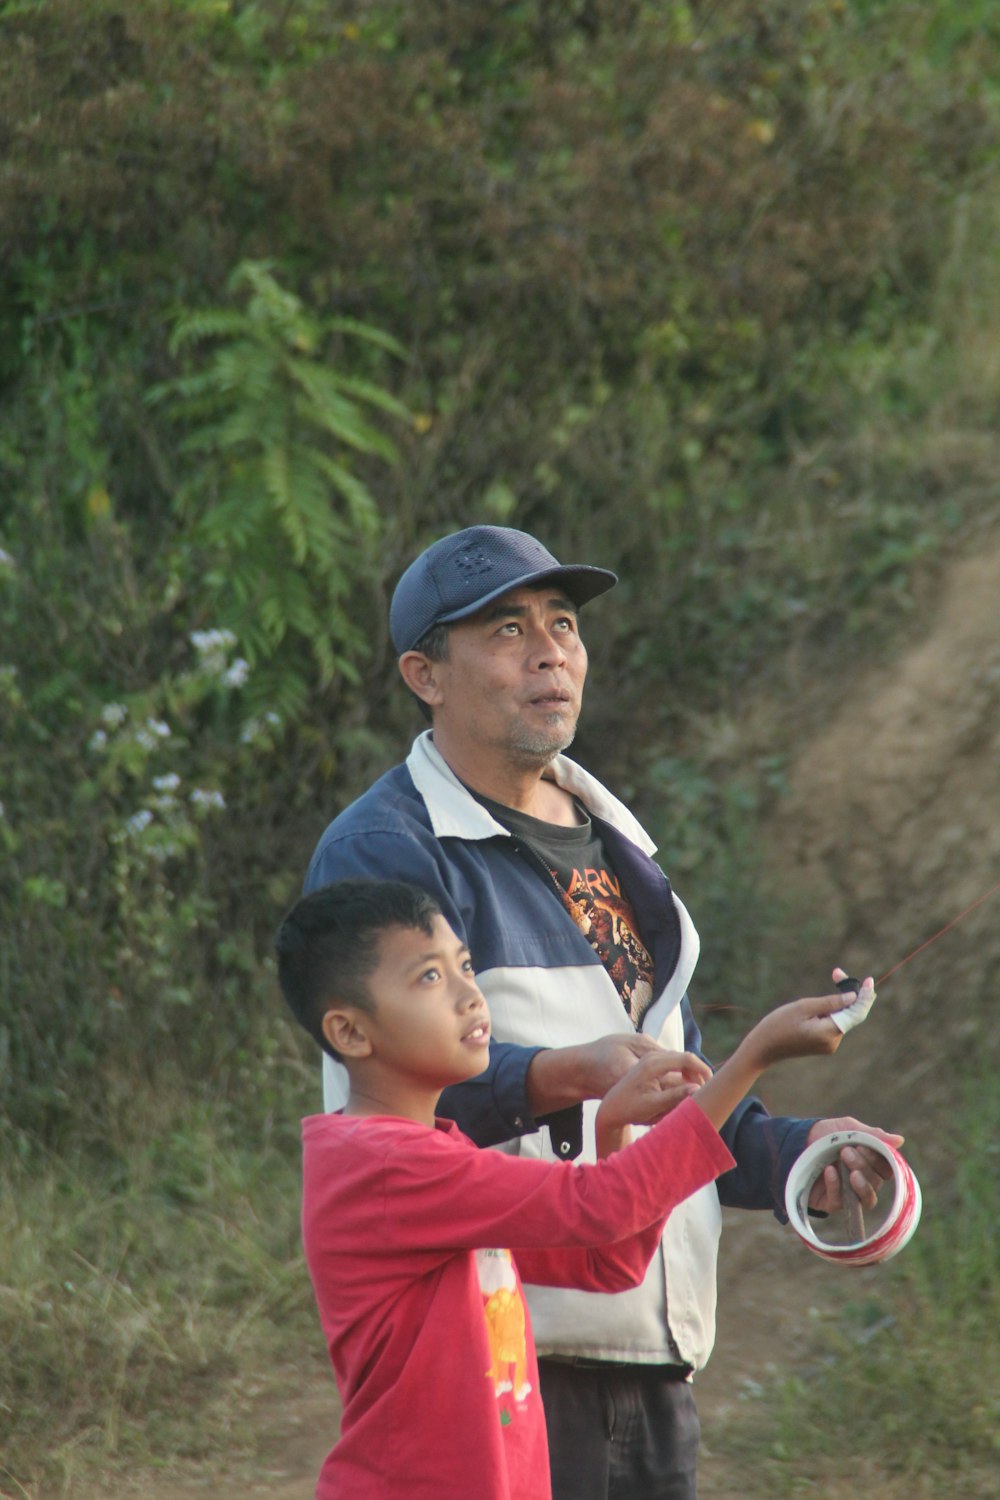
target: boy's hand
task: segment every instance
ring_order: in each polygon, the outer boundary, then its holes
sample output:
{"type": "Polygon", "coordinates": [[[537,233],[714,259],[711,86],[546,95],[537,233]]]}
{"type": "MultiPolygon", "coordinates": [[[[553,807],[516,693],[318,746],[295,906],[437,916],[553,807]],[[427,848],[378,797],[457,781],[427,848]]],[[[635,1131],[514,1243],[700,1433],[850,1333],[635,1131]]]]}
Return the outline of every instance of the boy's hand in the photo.
{"type": "MultiPolygon", "coordinates": [[[[844,995],[839,993],[803,999],[782,1006],[764,1016],[751,1031],[741,1045],[762,1068],[776,1062],[797,1057],[832,1054],[837,1050],[845,1033],[842,1022],[831,1019],[838,1012],[841,1019],[846,1012],[844,995]]],[[[873,980],[868,978],[863,981],[856,1005],[866,1014],[874,998],[873,980]]]]}
{"type": "Polygon", "coordinates": [[[652,1124],[668,1113],[711,1077],[711,1068],[694,1054],[673,1052],[660,1048],[642,1057],[606,1094],[596,1115],[597,1154],[601,1159],[629,1142],[629,1124],[652,1124]]]}
{"type": "Polygon", "coordinates": [[[776,1062],[797,1057],[830,1055],[838,1049],[847,1028],[843,1024],[845,1012],[852,1011],[851,1024],[856,1024],[866,1014],[874,997],[872,980],[868,978],[861,985],[857,1000],[845,1007],[845,994],[837,993],[795,1001],[780,1007],[764,1016],[747,1035],[730,1058],[697,1093],[697,1105],[719,1130],[739,1101],[766,1068],[776,1062]]]}

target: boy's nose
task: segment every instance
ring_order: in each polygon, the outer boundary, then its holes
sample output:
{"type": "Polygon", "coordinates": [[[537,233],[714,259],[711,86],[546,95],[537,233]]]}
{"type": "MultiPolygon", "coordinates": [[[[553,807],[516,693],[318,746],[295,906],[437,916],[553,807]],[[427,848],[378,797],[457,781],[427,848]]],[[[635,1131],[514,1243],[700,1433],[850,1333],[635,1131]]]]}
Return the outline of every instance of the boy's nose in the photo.
{"type": "Polygon", "coordinates": [[[485,1009],[486,1005],[485,998],[475,982],[463,976],[458,998],[463,1009],[472,1009],[478,1005],[485,1009]]]}

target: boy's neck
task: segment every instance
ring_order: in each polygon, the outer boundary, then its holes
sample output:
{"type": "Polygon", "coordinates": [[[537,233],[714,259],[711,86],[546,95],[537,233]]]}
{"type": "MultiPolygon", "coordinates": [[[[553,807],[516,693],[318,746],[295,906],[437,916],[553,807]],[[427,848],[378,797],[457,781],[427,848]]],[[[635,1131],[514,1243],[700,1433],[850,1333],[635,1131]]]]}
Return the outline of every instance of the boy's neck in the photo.
{"type": "Polygon", "coordinates": [[[343,1111],[344,1116],[358,1117],[387,1116],[411,1120],[430,1128],[434,1128],[436,1110],[441,1090],[393,1087],[385,1080],[370,1084],[352,1078],[347,1101],[343,1111]]]}

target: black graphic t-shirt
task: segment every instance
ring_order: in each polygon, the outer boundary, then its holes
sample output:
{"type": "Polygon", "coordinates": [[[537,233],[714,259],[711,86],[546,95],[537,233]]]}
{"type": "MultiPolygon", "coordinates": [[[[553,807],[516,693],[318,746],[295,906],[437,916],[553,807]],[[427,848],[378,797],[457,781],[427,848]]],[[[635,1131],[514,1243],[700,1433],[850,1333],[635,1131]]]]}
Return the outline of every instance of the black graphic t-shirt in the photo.
{"type": "Polygon", "coordinates": [[[534,850],[553,875],[570,915],[591,944],[615,984],[634,1025],[638,1027],[653,995],[653,961],[639,934],[633,909],[624,893],[621,882],[584,807],[576,802],[580,824],[570,828],[540,820],[473,793],[497,821],[534,850]]]}

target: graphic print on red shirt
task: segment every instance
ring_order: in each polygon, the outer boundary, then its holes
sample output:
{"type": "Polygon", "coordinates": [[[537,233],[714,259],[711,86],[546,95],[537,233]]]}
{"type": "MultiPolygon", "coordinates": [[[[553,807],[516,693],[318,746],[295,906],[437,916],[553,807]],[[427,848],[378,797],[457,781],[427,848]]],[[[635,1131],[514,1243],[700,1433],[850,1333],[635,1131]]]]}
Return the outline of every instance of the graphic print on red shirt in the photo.
{"type": "Polygon", "coordinates": [[[483,1309],[492,1364],[487,1373],[497,1397],[501,1426],[509,1426],[533,1389],[528,1377],[526,1314],[521,1288],[515,1275],[511,1251],[504,1249],[476,1249],[475,1254],[476,1268],[483,1295],[483,1309]]]}

